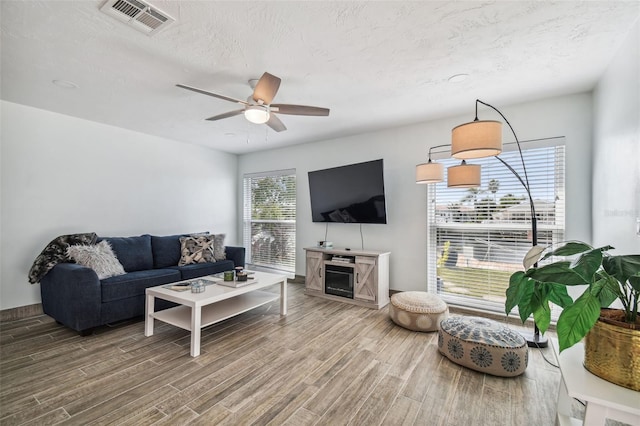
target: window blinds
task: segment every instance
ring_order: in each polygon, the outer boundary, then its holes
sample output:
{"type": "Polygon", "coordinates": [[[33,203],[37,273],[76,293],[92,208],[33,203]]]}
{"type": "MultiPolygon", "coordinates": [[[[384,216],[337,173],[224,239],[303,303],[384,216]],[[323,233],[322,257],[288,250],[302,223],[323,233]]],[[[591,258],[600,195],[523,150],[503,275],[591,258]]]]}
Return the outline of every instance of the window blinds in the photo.
{"type": "Polygon", "coordinates": [[[296,212],[296,182],[295,169],[262,173],[248,174],[244,176],[243,240],[246,251],[247,262],[254,265],[289,272],[295,272],[296,212]]]}
{"type": "MultiPolygon", "coordinates": [[[[467,161],[482,166],[482,187],[467,189],[447,188],[446,177],[444,182],[429,186],[427,215],[429,291],[438,292],[447,303],[493,312],[504,313],[505,292],[511,273],[523,269],[522,259],[532,245],[531,213],[529,199],[523,186],[508,168],[494,157],[467,161]]],[[[522,143],[524,160],[538,221],[538,244],[545,246],[564,240],[565,217],[564,138],[554,138],[549,140],[522,143]]],[[[515,144],[506,144],[500,158],[512,167],[525,179],[521,160],[515,144]]],[[[447,158],[439,161],[446,167],[459,164],[459,160],[447,158]]],[[[551,316],[557,319],[558,310],[551,316]]]]}

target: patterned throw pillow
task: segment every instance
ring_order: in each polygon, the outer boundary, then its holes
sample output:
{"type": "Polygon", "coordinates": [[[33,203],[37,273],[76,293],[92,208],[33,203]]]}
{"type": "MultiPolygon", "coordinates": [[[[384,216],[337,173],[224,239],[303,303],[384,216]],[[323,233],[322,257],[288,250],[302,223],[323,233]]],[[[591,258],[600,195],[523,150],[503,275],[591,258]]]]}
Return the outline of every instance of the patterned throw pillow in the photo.
{"type": "Polygon", "coordinates": [[[215,262],[214,250],[215,236],[213,235],[205,235],[201,236],[180,237],[181,249],[181,257],[178,266],[182,266],[200,263],[215,262]]]}
{"type": "Polygon", "coordinates": [[[122,265],[118,260],[112,248],[108,242],[104,240],[95,245],[72,245],[67,248],[67,255],[78,264],[88,267],[94,270],[100,280],[114,276],[126,274],[122,265]]]}

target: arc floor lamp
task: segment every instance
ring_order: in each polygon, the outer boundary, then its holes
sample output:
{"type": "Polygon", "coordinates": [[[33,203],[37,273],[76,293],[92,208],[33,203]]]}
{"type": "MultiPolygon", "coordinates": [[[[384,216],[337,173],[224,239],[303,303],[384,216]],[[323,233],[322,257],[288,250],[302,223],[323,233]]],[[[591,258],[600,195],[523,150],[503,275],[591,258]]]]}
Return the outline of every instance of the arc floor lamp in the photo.
{"type": "MultiPolygon", "coordinates": [[[[475,105],[475,118],[472,122],[464,123],[453,128],[451,144],[441,145],[430,148],[427,163],[416,165],[416,183],[423,184],[442,182],[444,178],[443,164],[431,161],[431,150],[447,146],[451,146],[451,156],[462,160],[460,165],[452,166],[447,169],[447,187],[468,188],[481,186],[481,165],[466,164],[467,159],[482,158],[493,156],[512,172],[525,189],[530,203],[532,235],[532,245],[536,246],[538,242],[537,235],[537,220],[534,203],[531,192],[526,167],[519,140],[513,128],[501,111],[489,104],[477,99],[475,105]],[[478,104],[482,104],[496,111],[507,124],[515,139],[519,153],[523,172],[523,177],[510,165],[498,156],[502,151],[502,122],[491,120],[478,120],[478,104]]],[[[541,334],[536,324],[533,334],[524,334],[529,346],[536,347],[546,347],[549,341],[541,334]]]]}

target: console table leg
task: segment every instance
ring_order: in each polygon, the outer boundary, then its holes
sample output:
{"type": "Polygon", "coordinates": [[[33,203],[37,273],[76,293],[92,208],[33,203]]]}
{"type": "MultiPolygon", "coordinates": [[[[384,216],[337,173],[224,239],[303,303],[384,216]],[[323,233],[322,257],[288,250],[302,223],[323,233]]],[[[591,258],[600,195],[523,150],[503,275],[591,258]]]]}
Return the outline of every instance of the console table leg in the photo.
{"type": "Polygon", "coordinates": [[[190,353],[192,357],[196,357],[200,355],[201,335],[201,314],[202,314],[200,305],[192,307],[191,324],[191,346],[190,353]]]}
{"type": "Polygon", "coordinates": [[[145,315],[145,331],[144,336],[148,337],[153,335],[154,327],[154,320],[153,316],[154,310],[154,301],[155,297],[147,294],[146,298],[145,315]]]}
{"type": "Polygon", "coordinates": [[[571,410],[572,398],[568,397],[568,392],[563,378],[561,376],[558,394],[557,407],[557,413],[571,418],[571,410]]]}
{"type": "Polygon", "coordinates": [[[280,307],[280,314],[283,316],[287,315],[287,279],[285,278],[281,283],[280,307]]]}

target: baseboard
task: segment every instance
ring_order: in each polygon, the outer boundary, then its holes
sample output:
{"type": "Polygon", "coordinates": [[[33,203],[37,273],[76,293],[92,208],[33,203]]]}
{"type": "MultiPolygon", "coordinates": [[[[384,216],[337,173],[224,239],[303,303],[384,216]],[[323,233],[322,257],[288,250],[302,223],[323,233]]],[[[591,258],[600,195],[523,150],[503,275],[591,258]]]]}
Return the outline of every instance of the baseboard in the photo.
{"type": "Polygon", "coordinates": [[[5,322],[18,320],[40,315],[44,314],[41,303],[29,305],[13,308],[2,310],[0,310],[0,321],[5,322]]]}
{"type": "Polygon", "coordinates": [[[288,283],[304,284],[305,282],[305,276],[299,275],[294,275],[296,276],[292,279],[288,279],[288,283]]]}

